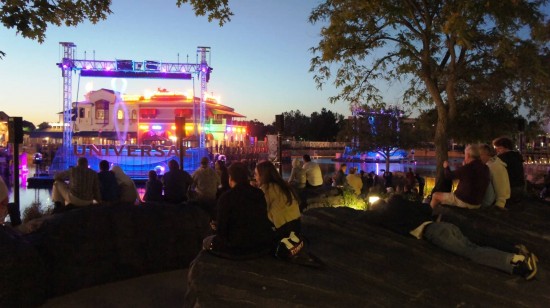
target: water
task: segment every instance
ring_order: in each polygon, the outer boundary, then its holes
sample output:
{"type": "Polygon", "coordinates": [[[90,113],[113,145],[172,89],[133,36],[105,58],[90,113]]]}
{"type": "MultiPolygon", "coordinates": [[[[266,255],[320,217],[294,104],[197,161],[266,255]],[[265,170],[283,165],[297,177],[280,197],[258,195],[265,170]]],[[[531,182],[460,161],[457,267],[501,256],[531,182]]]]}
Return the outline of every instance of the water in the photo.
{"type": "MultiPolygon", "coordinates": [[[[53,205],[51,198],[51,188],[47,189],[42,188],[38,189],[33,189],[25,187],[20,187],[20,211],[23,217],[25,209],[36,203],[40,204],[43,209],[53,205]]],[[[418,172],[425,177],[431,177],[435,176],[435,158],[420,158],[413,162],[409,161],[405,161],[401,163],[390,163],[389,171],[396,172],[407,172],[410,167],[414,172],[418,172]]],[[[373,163],[360,163],[346,162],[348,167],[355,167],[367,173],[373,171],[377,174],[380,174],[380,170],[385,169],[385,162],[373,163]]],[[[341,162],[336,162],[329,158],[321,158],[313,160],[320,164],[323,175],[331,175],[340,168],[341,162]]],[[[291,164],[283,164],[283,176],[285,179],[289,177],[291,170],[291,164]]],[[[142,198],[145,190],[138,186],[138,192],[142,198]]],[[[461,164],[461,159],[451,160],[451,164],[461,164]]],[[[13,202],[13,189],[10,198],[10,202],[13,202]]]]}

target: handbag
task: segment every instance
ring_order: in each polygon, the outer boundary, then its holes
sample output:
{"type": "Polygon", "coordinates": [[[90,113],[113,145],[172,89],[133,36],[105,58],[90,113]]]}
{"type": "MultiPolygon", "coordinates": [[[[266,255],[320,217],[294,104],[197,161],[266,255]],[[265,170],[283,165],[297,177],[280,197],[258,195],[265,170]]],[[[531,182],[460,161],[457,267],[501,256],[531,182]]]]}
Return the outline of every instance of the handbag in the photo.
{"type": "Polygon", "coordinates": [[[291,231],[289,236],[281,239],[276,248],[275,256],[282,259],[290,259],[296,256],[301,252],[304,247],[304,240],[293,231],[291,231]]]}

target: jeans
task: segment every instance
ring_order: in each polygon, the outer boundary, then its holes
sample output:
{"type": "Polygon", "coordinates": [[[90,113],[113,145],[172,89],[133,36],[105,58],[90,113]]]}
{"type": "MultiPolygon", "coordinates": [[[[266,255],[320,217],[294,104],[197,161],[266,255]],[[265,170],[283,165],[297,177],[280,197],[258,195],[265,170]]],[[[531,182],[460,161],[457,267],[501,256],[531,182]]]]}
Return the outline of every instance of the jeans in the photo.
{"type": "Polygon", "coordinates": [[[424,229],[423,238],[436,246],[460,256],[465,257],[477,263],[503,271],[512,274],[514,266],[511,261],[514,254],[495,249],[496,248],[478,246],[465,237],[458,227],[453,224],[445,222],[435,222],[430,224],[424,229]]]}

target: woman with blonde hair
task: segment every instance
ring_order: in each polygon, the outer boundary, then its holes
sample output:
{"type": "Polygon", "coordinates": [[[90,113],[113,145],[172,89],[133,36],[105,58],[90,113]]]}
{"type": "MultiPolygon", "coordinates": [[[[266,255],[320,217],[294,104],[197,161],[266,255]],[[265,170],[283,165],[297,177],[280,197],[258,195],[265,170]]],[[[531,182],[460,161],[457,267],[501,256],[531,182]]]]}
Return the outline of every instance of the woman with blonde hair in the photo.
{"type": "Polygon", "coordinates": [[[298,189],[302,189],[305,188],[306,184],[306,173],[304,169],[302,167],[302,161],[298,158],[294,158],[292,162],[292,168],[290,176],[288,180],[288,184],[289,183],[294,187],[298,189]]]}
{"type": "Polygon", "coordinates": [[[299,198],[294,190],[280,175],[273,164],[268,161],[263,161],[256,166],[254,174],[256,181],[261,189],[264,193],[266,200],[269,220],[273,223],[276,229],[276,238],[279,240],[290,235],[293,230],[297,234],[299,234],[301,227],[300,219],[299,198]]]}

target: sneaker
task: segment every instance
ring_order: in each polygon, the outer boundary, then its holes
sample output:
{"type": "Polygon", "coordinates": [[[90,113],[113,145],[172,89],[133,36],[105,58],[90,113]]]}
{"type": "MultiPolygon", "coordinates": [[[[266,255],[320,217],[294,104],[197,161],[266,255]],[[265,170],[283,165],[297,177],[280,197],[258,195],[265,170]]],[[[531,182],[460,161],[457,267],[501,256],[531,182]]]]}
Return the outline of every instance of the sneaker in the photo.
{"type": "Polygon", "coordinates": [[[515,273],[522,276],[527,280],[531,280],[532,279],[536,276],[537,270],[537,265],[538,259],[533,253],[529,253],[524,261],[519,263],[518,264],[514,270],[514,274],[515,273]]]}

